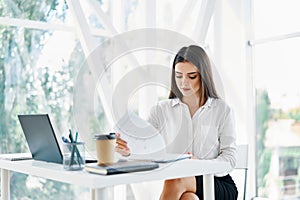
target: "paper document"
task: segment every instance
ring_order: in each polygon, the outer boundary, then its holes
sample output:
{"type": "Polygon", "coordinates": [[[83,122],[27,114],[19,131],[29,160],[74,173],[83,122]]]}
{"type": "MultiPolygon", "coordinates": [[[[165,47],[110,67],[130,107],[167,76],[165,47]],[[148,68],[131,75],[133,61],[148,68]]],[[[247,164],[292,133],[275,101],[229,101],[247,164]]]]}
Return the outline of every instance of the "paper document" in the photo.
{"type": "Polygon", "coordinates": [[[129,158],[129,159],[134,160],[139,160],[150,161],[158,163],[166,163],[173,162],[185,159],[187,159],[191,158],[191,154],[184,154],[160,153],[156,153],[154,154],[145,154],[131,155],[129,158]]]}
{"type": "Polygon", "coordinates": [[[127,142],[132,154],[136,153],[139,154],[145,154],[154,153],[160,151],[165,148],[165,143],[163,138],[160,134],[159,131],[148,122],[141,118],[133,112],[127,112],[124,116],[119,119],[114,128],[114,131],[121,134],[121,138],[127,142]]]}
{"type": "Polygon", "coordinates": [[[145,139],[153,137],[159,134],[158,130],[154,127],[148,122],[143,119],[133,112],[128,112],[123,116],[121,117],[115,125],[115,130],[123,134],[140,139],[145,139]]]}

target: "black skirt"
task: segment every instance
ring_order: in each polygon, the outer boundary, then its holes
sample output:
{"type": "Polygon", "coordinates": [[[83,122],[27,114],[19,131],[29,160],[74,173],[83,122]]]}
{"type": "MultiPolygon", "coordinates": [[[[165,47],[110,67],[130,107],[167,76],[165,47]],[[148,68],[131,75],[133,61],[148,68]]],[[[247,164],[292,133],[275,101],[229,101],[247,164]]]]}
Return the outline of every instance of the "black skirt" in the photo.
{"type": "MultiPolygon", "coordinates": [[[[215,195],[215,200],[237,200],[238,196],[238,193],[237,188],[234,182],[229,174],[228,175],[221,177],[214,177],[215,195]]],[[[197,188],[196,195],[198,196],[200,200],[203,200],[203,176],[196,176],[196,182],[197,188]]]]}

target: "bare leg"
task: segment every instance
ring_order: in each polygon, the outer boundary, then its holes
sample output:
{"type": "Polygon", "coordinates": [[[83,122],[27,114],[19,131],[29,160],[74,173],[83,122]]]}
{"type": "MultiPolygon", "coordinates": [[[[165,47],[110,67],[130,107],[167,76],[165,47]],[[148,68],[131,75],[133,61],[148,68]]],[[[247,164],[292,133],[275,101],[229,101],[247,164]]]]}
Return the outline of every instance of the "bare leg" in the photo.
{"type": "Polygon", "coordinates": [[[173,179],[164,181],[164,185],[163,190],[161,195],[160,200],[179,200],[184,193],[195,193],[196,191],[196,181],[195,177],[187,177],[185,178],[173,179]]]}
{"type": "Polygon", "coordinates": [[[181,196],[180,200],[199,200],[198,196],[194,193],[192,192],[186,192],[181,196]]]}

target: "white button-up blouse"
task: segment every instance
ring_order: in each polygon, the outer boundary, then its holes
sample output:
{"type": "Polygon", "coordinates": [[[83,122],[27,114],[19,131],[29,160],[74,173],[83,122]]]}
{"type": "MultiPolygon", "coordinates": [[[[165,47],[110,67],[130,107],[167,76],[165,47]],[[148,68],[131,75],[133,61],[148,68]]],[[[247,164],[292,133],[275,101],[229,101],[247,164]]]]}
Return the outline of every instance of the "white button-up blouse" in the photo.
{"type": "MultiPolygon", "coordinates": [[[[185,153],[190,152],[199,159],[211,159],[227,161],[231,164],[232,170],[235,166],[236,162],[236,133],[233,113],[229,106],[221,99],[209,98],[204,105],[199,108],[191,118],[188,106],[177,99],[170,99],[161,101],[155,106],[151,110],[148,120],[156,129],[158,129],[165,141],[167,152],[178,153],[185,153]]],[[[216,176],[223,176],[228,173],[223,173],[221,174],[216,174],[216,176]]]]}

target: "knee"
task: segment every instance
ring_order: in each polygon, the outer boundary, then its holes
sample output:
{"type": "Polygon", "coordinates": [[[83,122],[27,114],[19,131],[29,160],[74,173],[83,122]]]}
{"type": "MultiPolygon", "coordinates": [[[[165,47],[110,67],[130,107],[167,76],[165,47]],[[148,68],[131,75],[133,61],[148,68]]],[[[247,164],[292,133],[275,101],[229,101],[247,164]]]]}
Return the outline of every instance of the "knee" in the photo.
{"type": "Polygon", "coordinates": [[[187,192],[183,193],[180,199],[181,200],[199,200],[198,196],[195,194],[191,192],[187,192]]]}
{"type": "MultiPolygon", "coordinates": [[[[167,180],[164,182],[164,187],[162,192],[161,199],[181,199],[184,193],[190,193],[194,194],[194,193],[196,190],[195,182],[194,177],[190,178],[189,177],[187,178],[181,178],[177,179],[167,180]]],[[[189,196],[185,197],[188,198],[189,196]]]]}

